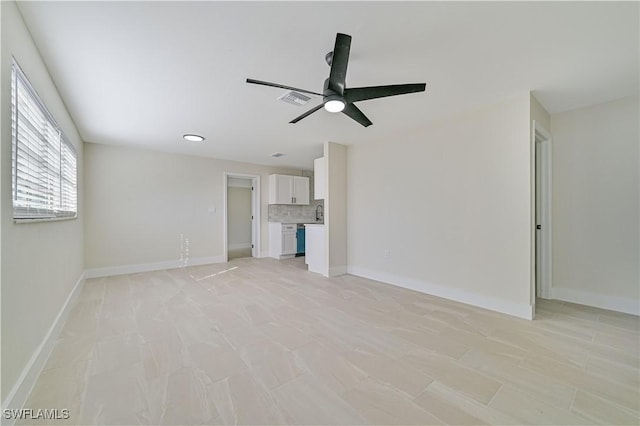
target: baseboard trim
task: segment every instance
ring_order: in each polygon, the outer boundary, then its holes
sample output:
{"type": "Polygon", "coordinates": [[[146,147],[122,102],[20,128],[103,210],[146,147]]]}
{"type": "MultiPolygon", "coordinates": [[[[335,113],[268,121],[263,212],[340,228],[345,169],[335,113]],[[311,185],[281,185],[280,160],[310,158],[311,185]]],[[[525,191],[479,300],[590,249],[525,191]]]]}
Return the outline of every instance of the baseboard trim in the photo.
{"type": "Polygon", "coordinates": [[[349,265],[347,271],[349,274],[362,277],[431,295],[458,302],[482,308],[529,320],[533,319],[534,311],[534,307],[528,304],[519,304],[501,299],[491,297],[453,288],[445,287],[416,279],[389,274],[361,267],[349,265]]]}
{"type": "MultiPolygon", "coordinates": [[[[18,379],[5,399],[2,403],[2,413],[6,409],[22,409],[49,357],[56,341],[69,314],[70,310],[78,296],[86,279],[84,271],[78,279],[54,321],[40,344],[35,351],[22,371],[18,379]]],[[[13,425],[17,419],[3,419],[2,425],[13,425]]]]}
{"type": "Polygon", "coordinates": [[[611,296],[567,288],[559,287],[553,287],[551,290],[551,298],[559,300],[584,305],[625,313],[636,315],[640,315],[640,301],[636,300],[611,296]]]}
{"type": "Polygon", "coordinates": [[[213,256],[211,257],[192,258],[185,260],[175,260],[160,262],[143,264],[127,265],[88,269],[85,272],[85,278],[96,278],[135,273],[148,272],[202,265],[216,263],[225,263],[225,256],[213,256]]]}
{"type": "Polygon", "coordinates": [[[243,243],[229,244],[228,246],[228,250],[233,250],[242,249],[251,248],[251,244],[250,242],[248,243],[243,243]]]}

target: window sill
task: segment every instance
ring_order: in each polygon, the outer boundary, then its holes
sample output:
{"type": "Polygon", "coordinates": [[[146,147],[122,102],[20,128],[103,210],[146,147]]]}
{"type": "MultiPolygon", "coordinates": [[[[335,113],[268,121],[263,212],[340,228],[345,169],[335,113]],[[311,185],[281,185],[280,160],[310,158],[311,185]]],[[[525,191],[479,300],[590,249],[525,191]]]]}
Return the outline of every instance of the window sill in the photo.
{"type": "Polygon", "coordinates": [[[16,224],[40,223],[43,222],[54,222],[63,221],[74,220],[78,218],[77,214],[76,216],[72,217],[47,218],[37,218],[29,219],[25,218],[13,219],[13,222],[16,224]]]}

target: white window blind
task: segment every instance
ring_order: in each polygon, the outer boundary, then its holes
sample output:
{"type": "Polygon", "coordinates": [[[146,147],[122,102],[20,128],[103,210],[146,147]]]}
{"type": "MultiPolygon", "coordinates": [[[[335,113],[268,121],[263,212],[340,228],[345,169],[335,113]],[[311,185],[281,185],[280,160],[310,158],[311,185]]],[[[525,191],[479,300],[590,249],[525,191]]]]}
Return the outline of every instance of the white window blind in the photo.
{"type": "Polygon", "coordinates": [[[77,216],[77,155],[74,148],[65,138],[61,130],[30,84],[15,60],[12,65],[12,181],[13,215],[14,219],[38,219],[71,218],[77,216]]]}

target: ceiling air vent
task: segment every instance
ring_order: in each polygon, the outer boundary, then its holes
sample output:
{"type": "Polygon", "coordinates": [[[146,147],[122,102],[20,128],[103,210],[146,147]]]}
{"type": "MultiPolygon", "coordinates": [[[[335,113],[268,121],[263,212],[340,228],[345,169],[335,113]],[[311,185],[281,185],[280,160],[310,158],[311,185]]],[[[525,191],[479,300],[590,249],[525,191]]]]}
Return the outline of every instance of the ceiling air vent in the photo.
{"type": "Polygon", "coordinates": [[[278,99],[284,102],[297,106],[301,106],[306,104],[311,98],[309,97],[294,91],[290,91],[282,95],[278,99]]]}

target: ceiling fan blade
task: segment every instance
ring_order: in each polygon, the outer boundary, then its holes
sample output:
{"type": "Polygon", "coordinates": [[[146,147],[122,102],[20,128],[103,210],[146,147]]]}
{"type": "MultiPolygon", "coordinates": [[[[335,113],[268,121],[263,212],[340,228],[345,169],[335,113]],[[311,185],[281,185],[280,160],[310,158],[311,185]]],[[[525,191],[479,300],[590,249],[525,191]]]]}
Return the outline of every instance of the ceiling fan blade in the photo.
{"type": "Polygon", "coordinates": [[[350,88],[345,90],[344,97],[348,103],[366,100],[412,93],[425,91],[426,85],[425,83],[421,83],[417,84],[405,84],[381,86],[364,87],[356,88],[350,88]]]}
{"type": "Polygon", "coordinates": [[[344,108],[342,112],[365,127],[367,127],[373,124],[363,113],[362,111],[353,104],[347,104],[345,108],[344,108]]]}
{"type": "Polygon", "coordinates": [[[345,88],[345,81],[350,50],[351,40],[351,36],[344,34],[338,33],[336,39],[332,57],[331,68],[329,79],[328,88],[341,95],[343,95],[345,88]]]}
{"type": "Polygon", "coordinates": [[[261,85],[279,88],[305,93],[321,96],[323,96],[322,94],[298,88],[288,86],[275,83],[273,83],[247,78],[246,81],[248,83],[261,85]]]}
{"type": "Polygon", "coordinates": [[[322,102],[321,104],[315,107],[308,111],[297,117],[291,121],[290,120],[290,124],[294,124],[303,119],[322,108],[324,104],[322,102]]]}

